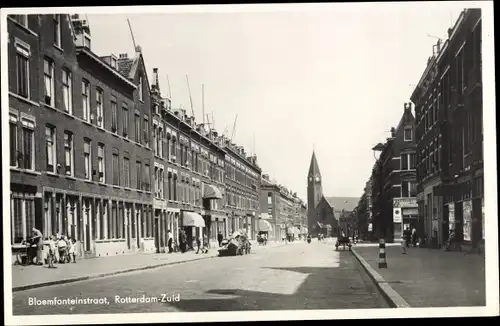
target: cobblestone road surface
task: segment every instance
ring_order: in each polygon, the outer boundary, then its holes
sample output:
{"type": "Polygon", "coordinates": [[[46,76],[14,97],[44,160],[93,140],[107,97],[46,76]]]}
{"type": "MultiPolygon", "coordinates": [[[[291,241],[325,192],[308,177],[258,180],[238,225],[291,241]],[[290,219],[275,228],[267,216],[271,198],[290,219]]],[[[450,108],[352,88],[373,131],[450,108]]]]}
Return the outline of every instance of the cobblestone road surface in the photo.
{"type": "Polygon", "coordinates": [[[335,252],[331,243],[314,242],[309,245],[305,243],[256,251],[250,255],[233,257],[220,257],[98,279],[13,293],[13,315],[61,314],[159,312],[234,311],[249,310],[383,308],[388,307],[371,280],[350,252],[335,252]],[[30,300],[49,300],[55,297],[61,299],[68,298],[106,298],[107,304],[84,304],[30,305],[30,300]],[[143,296],[165,302],[138,302],[116,303],[114,299],[118,296],[124,300],[143,296]],[[180,300],[175,302],[167,302],[173,298],[180,300]]]}

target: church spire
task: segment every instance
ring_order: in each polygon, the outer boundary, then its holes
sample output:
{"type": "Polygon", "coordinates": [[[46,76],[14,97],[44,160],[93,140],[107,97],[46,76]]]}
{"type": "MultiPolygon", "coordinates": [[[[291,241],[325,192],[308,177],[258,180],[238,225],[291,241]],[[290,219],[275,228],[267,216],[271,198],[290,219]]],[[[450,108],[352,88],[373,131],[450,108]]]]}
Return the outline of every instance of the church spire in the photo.
{"type": "Polygon", "coordinates": [[[308,176],[319,176],[321,175],[314,150],[313,149],[313,153],[311,159],[308,176]]]}

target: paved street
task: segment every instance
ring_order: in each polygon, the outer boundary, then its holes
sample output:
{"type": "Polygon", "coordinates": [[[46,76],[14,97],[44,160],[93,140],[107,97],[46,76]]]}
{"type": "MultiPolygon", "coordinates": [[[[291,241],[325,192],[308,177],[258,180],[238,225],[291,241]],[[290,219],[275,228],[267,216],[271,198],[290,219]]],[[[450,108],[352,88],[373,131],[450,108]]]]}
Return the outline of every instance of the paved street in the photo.
{"type": "Polygon", "coordinates": [[[314,241],[310,244],[298,243],[271,248],[255,250],[251,255],[232,257],[220,257],[174,265],[91,280],[18,292],[13,294],[13,314],[62,314],[140,312],[175,312],[251,310],[304,309],[333,309],[386,308],[386,303],[376,289],[374,284],[350,252],[335,252],[331,242],[322,242],[314,241]],[[51,299],[55,297],[60,299],[71,298],[107,299],[107,303],[97,304],[66,304],[38,306],[29,305],[30,298],[38,300],[51,299]],[[166,302],[149,302],[115,303],[115,296],[119,296],[123,300],[144,296],[148,298],[157,298],[166,302]]]}
{"type": "Polygon", "coordinates": [[[356,247],[355,249],[371,266],[377,272],[388,282],[390,286],[406,300],[411,307],[447,307],[470,306],[482,306],[486,305],[485,292],[485,256],[475,254],[467,255],[462,252],[446,252],[442,250],[438,250],[419,248],[409,248],[407,255],[401,254],[400,246],[386,247],[388,269],[378,269],[378,247],[356,247]]]}

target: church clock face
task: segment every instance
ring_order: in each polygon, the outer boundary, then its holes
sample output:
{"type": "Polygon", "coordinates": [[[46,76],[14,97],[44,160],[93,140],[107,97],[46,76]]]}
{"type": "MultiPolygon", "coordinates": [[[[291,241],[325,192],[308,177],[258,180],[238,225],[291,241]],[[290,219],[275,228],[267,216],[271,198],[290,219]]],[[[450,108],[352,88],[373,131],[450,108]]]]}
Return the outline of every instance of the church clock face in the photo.
{"type": "Polygon", "coordinates": [[[309,181],[312,182],[313,178],[311,177],[309,177],[309,181]]]}
{"type": "Polygon", "coordinates": [[[320,180],[319,176],[318,178],[317,176],[315,180],[317,181],[315,182],[317,182],[321,181],[320,180]]]}

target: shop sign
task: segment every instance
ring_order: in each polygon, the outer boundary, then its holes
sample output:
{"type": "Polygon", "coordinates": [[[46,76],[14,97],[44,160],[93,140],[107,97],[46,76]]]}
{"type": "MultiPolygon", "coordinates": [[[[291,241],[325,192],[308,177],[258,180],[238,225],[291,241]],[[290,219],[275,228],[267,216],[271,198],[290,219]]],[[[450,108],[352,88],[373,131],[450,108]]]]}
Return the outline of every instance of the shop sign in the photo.
{"type": "Polygon", "coordinates": [[[402,198],[398,199],[394,199],[393,202],[393,207],[396,208],[407,208],[405,207],[411,208],[418,207],[418,205],[416,199],[417,198],[402,198]]]}
{"type": "Polygon", "coordinates": [[[401,209],[399,208],[393,208],[393,223],[402,223],[402,216],[401,209]]]}

